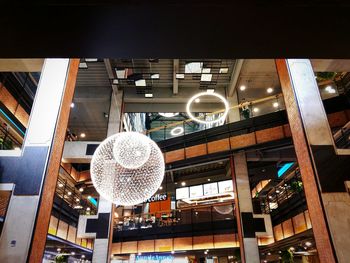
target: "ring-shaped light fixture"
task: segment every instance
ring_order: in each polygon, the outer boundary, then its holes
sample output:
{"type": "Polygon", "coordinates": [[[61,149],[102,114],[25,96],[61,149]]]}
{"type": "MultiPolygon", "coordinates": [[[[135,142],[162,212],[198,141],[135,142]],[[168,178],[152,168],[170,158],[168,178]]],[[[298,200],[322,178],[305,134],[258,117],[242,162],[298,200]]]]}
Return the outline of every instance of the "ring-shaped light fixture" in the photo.
{"type": "Polygon", "coordinates": [[[173,128],[170,132],[170,133],[172,136],[176,136],[180,135],[184,133],[184,128],[180,126],[173,128]]]}
{"type": "Polygon", "coordinates": [[[217,93],[201,92],[191,97],[187,103],[186,108],[187,113],[192,120],[199,123],[206,124],[211,124],[219,122],[225,120],[227,115],[229,111],[229,104],[227,100],[221,95],[217,93]],[[192,103],[197,99],[203,96],[213,96],[218,98],[222,101],[225,106],[225,110],[223,114],[220,118],[214,120],[208,121],[197,118],[191,113],[190,108],[192,103]]]}
{"type": "Polygon", "coordinates": [[[179,112],[170,113],[160,112],[159,111],[159,115],[161,115],[161,116],[169,118],[174,117],[180,114],[179,113],[179,112]]]}

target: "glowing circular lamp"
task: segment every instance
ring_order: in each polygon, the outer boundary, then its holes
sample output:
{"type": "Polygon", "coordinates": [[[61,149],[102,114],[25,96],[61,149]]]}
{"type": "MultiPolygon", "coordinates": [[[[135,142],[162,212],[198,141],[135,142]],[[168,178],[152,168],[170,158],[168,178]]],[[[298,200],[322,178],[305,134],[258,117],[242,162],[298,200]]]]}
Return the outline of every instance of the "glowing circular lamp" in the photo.
{"type": "Polygon", "coordinates": [[[171,130],[170,133],[172,136],[176,136],[180,135],[184,133],[184,128],[180,126],[178,127],[176,127],[171,130]]]}
{"type": "Polygon", "coordinates": [[[227,100],[221,95],[217,93],[200,92],[192,97],[191,97],[187,103],[186,108],[187,113],[192,120],[199,123],[206,124],[211,124],[220,122],[225,120],[229,110],[229,104],[227,100]],[[208,121],[197,118],[191,113],[190,108],[192,103],[197,100],[203,96],[213,96],[219,98],[223,103],[225,107],[225,110],[222,116],[221,117],[214,120],[208,121]]]}

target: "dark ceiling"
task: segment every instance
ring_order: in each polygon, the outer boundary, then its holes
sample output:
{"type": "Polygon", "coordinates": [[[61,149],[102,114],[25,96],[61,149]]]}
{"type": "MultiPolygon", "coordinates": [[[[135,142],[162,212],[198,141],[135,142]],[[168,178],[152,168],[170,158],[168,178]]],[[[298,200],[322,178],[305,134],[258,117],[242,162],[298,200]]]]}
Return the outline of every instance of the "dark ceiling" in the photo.
{"type": "Polygon", "coordinates": [[[264,1],[250,0],[240,1],[218,0],[220,1],[204,0],[189,1],[182,0],[116,1],[80,0],[62,1],[53,0],[47,1],[29,1],[24,4],[18,1],[14,1],[1,7],[0,22],[2,26],[0,48],[0,57],[113,57],[128,58],[132,57],[145,58],[182,58],[186,57],[229,58],[274,58],[278,57],[309,58],[350,58],[350,36],[348,32],[350,21],[350,2],[345,0],[292,0],[282,1],[278,0],[264,1]]]}

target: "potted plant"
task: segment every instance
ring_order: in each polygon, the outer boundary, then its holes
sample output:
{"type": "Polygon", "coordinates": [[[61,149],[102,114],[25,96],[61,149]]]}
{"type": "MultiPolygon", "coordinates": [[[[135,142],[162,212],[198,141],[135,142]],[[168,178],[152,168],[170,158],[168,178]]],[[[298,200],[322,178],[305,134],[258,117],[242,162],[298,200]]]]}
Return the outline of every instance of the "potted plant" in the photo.
{"type": "Polygon", "coordinates": [[[292,252],[289,250],[283,250],[281,253],[281,257],[282,263],[292,263],[294,262],[293,257],[294,257],[292,252]]]}
{"type": "Polygon", "coordinates": [[[62,254],[58,254],[55,258],[55,262],[58,263],[68,263],[68,257],[70,256],[62,254]]]}

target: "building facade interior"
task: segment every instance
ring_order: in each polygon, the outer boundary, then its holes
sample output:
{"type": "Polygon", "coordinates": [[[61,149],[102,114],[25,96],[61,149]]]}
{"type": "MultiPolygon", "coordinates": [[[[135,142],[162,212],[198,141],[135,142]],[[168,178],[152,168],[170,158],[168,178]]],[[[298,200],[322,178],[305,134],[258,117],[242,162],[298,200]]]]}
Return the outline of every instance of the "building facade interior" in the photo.
{"type": "Polygon", "coordinates": [[[0,262],[9,263],[36,262],[49,263],[59,262],[128,263],[315,263],[350,262],[350,59],[211,59],[205,58],[196,59],[94,58],[0,59],[0,262]]]}

